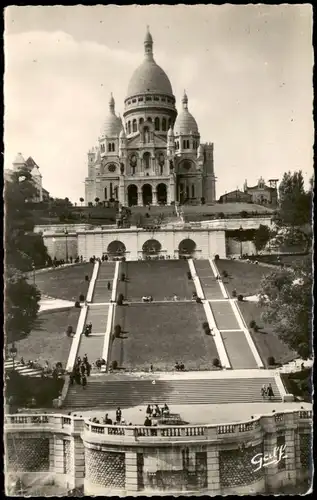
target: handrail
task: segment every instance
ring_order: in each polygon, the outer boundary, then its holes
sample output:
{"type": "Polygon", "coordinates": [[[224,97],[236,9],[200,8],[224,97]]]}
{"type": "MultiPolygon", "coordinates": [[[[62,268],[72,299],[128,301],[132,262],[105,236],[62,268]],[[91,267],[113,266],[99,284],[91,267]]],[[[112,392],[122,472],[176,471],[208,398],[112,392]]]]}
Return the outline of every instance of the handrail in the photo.
{"type": "Polygon", "coordinates": [[[40,432],[45,425],[52,426],[57,430],[64,429],[68,432],[84,430],[94,434],[100,434],[110,436],[116,435],[121,436],[129,436],[135,439],[146,437],[203,437],[208,438],[209,432],[215,430],[215,435],[238,434],[257,430],[261,425],[261,420],[268,417],[272,418],[275,423],[284,423],[286,415],[295,415],[300,420],[312,420],[312,410],[284,410],[286,411],[275,413],[270,413],[257,416],[253,419],[244,422],[240,422],[221,424],[215,424],[195,425],[191,424],[183,425],[169,425],[153,426],[149,427],[141,425],[113,425],[99,424],[80,417],[62,414],[15,414],[5,415],[4,422],[4,426],[5,430],[12,426],[18,426],[22,425],[25,428],[30,425],[40,432]]]}

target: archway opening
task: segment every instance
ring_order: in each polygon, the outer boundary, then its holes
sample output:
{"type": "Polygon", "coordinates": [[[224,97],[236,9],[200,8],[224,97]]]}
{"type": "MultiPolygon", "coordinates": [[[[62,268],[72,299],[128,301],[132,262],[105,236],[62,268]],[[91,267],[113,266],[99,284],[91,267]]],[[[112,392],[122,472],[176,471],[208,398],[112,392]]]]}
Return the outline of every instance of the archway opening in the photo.
{"type": "Polygon", "coordinates": [[[136,206],[138,203],[138,191],[137,186],[132,184],[128,186],[128,191],[127,189],[128,195],[128,206],[136,206]]]}
{"type": "Polygon", "coordinates": [[[122,257],[124,256],[126,252],[126,248],[124,244],[120,241],[116,240],[117,241],[112,241],[108,246],[107,248],[107,252],[110,257],[122,257]]]}
{"type": "Polygon", "coordinates": [[[143,205],[153,204],[152,203],[152,189],[151,185],[147,184],[146,184],[144,185],[143,185],[142,189],[143,205]]]}
{"type": "Polygon", "coordinates": [[[144,256],[156,256],[160,254],[161,250],[162,247],[160,242],[154,239],[150,239],[152,240],[148,240],[143,244],[142,249],[144,256]]]}
{"type": "Polygon", "coordinates": [[[157,187],[157,199],[159,204],[161,204],[165,205],[167,202],[167,187],[164,183],[160,183],[157,187]]]}
{"type": "Polygon", "coordinates": [[[179,250],[179,257],[182,258],[189,258],[194,256],[196,249],[196,243],[192,240],[188,238],[181,241],[178,248],[179,250]]]}

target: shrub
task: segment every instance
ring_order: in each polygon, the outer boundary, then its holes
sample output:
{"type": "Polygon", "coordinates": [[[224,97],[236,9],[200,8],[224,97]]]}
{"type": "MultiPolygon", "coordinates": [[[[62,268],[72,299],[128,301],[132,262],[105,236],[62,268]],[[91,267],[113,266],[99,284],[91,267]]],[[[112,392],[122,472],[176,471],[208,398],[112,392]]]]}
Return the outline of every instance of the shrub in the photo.
{"type": "Polygon", "coordinates": [[[80,308],[81,306],[80,307],[80,302],[78,301],[76,301],[74,307],[76,308],[80,308]]]}
{"type": "Polygon", "coordinates": [[[218,254],[216,254],[215,257],[214,261],[215,260],[216,261],[220,259],[218,258],[220,258],[218,254]]]}
{"type": "Polygon", "coordinates": [[[237,293],[236,290],[233,290],[232,293],[232,297],[235,297],[233,298],[237,297],[237,293]]]}
{"type": "Polygon", "coordinates": [[[215,367],[219,367],[221,366],[220,362],[218,358],[214,358],[213,361],[213,366],[215,367]]]}
{"type": "Polygon", "coordinates": [[[121,281],[125,281],[126,275],[125,277],[125,273],[121,273],[121,281]]]}
{"type": "Polygon", "coordinates": [[[269,366],[272,366],[276,364],[275,362],[275,358],[273,356],[269,356],[271,357],[268,357],[267,362],[269,366]]]}
{"type": "Polygon", "coordinates": [[[114,331],[115,336],[117,339],[120,335],[122,331],[122,329],[120,325],[118,323],[116,326],[115,324],[114,331]]]}
{"type": "Polygon", "coordinates": [[[124,297],[122,293],[121,292],[118,296],[117,300],[117,304],[118,306],[122,306],[123,304],[124,297]]]}
{"type": "Polygon", "coordinates": [[[257,332],[259,331],[259,326],[256,324],[254,327],[254,331],[257,332]]]}
{"type": "Polygon", "coordinates": [[[192,278],[190,270],[189,272],[188,270],[187,275],[189,280],[193,279],[192,278]]]}
{"type": "Polygon", "coordinates": [[[118,362],[115,360],[113,360],[111,364],[112,369],[115,370],[118,368],[118,362]]]}
{"type": "Polygon", "coordinates": [[[89,276],[87,275],[85,275],[85,281],[89,281],[89,276]]]}
{"type": "Polygon", "coordinates": [[[225,279],[226,278],[228,277],[228,273],[225,269],[222,273],[222,275],[225,279]]]}
{"type": "Polygon", "coordinates": [[[250,328],[253,328],[251,329],[255,328],[256,324],[255,320],[251,320],[249,324],[250,328]]]}
{"type": "Polygon", "coordinates": [[[72,334],[73,332],[73,328],[71,325],[67,327],[67,334],[72,334]]]}
{"type": "Polygon", "coordinates": [[[243,301],[243,295],[241,294],[239,294],[237,298],[238,298],[238,301],[243,301]]]}
{"type": "Polygon", "coordinates": [[[202,328],[205,330],[207,328],[209,328],[209,326],[208,322],[203,322],[202,324],[202,328]]]}
{"type": "Polygon", "coordinates": [[[219,213],[219,218],[222,219],[226,218],[225,217],[225,214],[222,212],[219,213]]]}
{"type": "Polygon", "coordinates": [[[208,325],[208,327],[204,329],[204,331],[206,335],[210,335],[211,333],[211,329],[209,327],[208,325]]]}
{"type": "Polygon", "coordinates": [[[82,294],[80,294],[79,299],[80,302],[84,302],[85,298],[86,297],[82,294]]]}

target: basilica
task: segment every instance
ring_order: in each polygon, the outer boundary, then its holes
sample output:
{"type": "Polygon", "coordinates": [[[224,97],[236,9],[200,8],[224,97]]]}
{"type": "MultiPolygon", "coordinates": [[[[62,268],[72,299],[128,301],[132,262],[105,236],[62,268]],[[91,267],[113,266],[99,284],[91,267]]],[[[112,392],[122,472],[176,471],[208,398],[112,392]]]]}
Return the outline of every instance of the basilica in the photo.
{"type": "Polygon", "coordinates": [[[114,97],[110,98],[108,115],[105,120],[97,145],[88,152],[88,176],[85,180],[85,200],[87,204],[93,202],[118,201],[122,206],[169,205],[178,202],[195,204],[215,202],[215,181],[212,143],[201,144],[197,122],[189,110],[188,97],[184,91],[180,113],[176,108],[176,101],[169,78],[160,66],[155,63],[153,52],[153,39],[148,29],[144,41],[144,61],[134,72],[130,80],[124,104],[123,120],[116,114],[114,97]]]}

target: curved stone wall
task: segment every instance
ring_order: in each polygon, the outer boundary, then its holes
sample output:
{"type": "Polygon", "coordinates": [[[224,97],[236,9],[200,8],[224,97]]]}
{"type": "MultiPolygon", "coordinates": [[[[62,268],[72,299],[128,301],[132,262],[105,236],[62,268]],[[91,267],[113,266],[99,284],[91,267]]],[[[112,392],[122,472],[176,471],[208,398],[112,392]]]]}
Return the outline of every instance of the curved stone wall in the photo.
{"type": "Polygon", "coordinates": [[[84,485],[86,495],[116,495],[157,493],[189,495],[199,491],[208,494],[243,494],[273,492],[284,486],[295,485],[300,481],[311,476],[311,445],[312,411],[289,411],[260,416],[250,421],[237,424],[194,426],[165,426],[152,428],[140,426],[112,426],[97,424],[79,418],[60,415],[7,415],[5,421],[6,473],[15,472],[24,480],[37,473],[47,471],[54,475],[54,481],[73,487],[84,485]]]}

